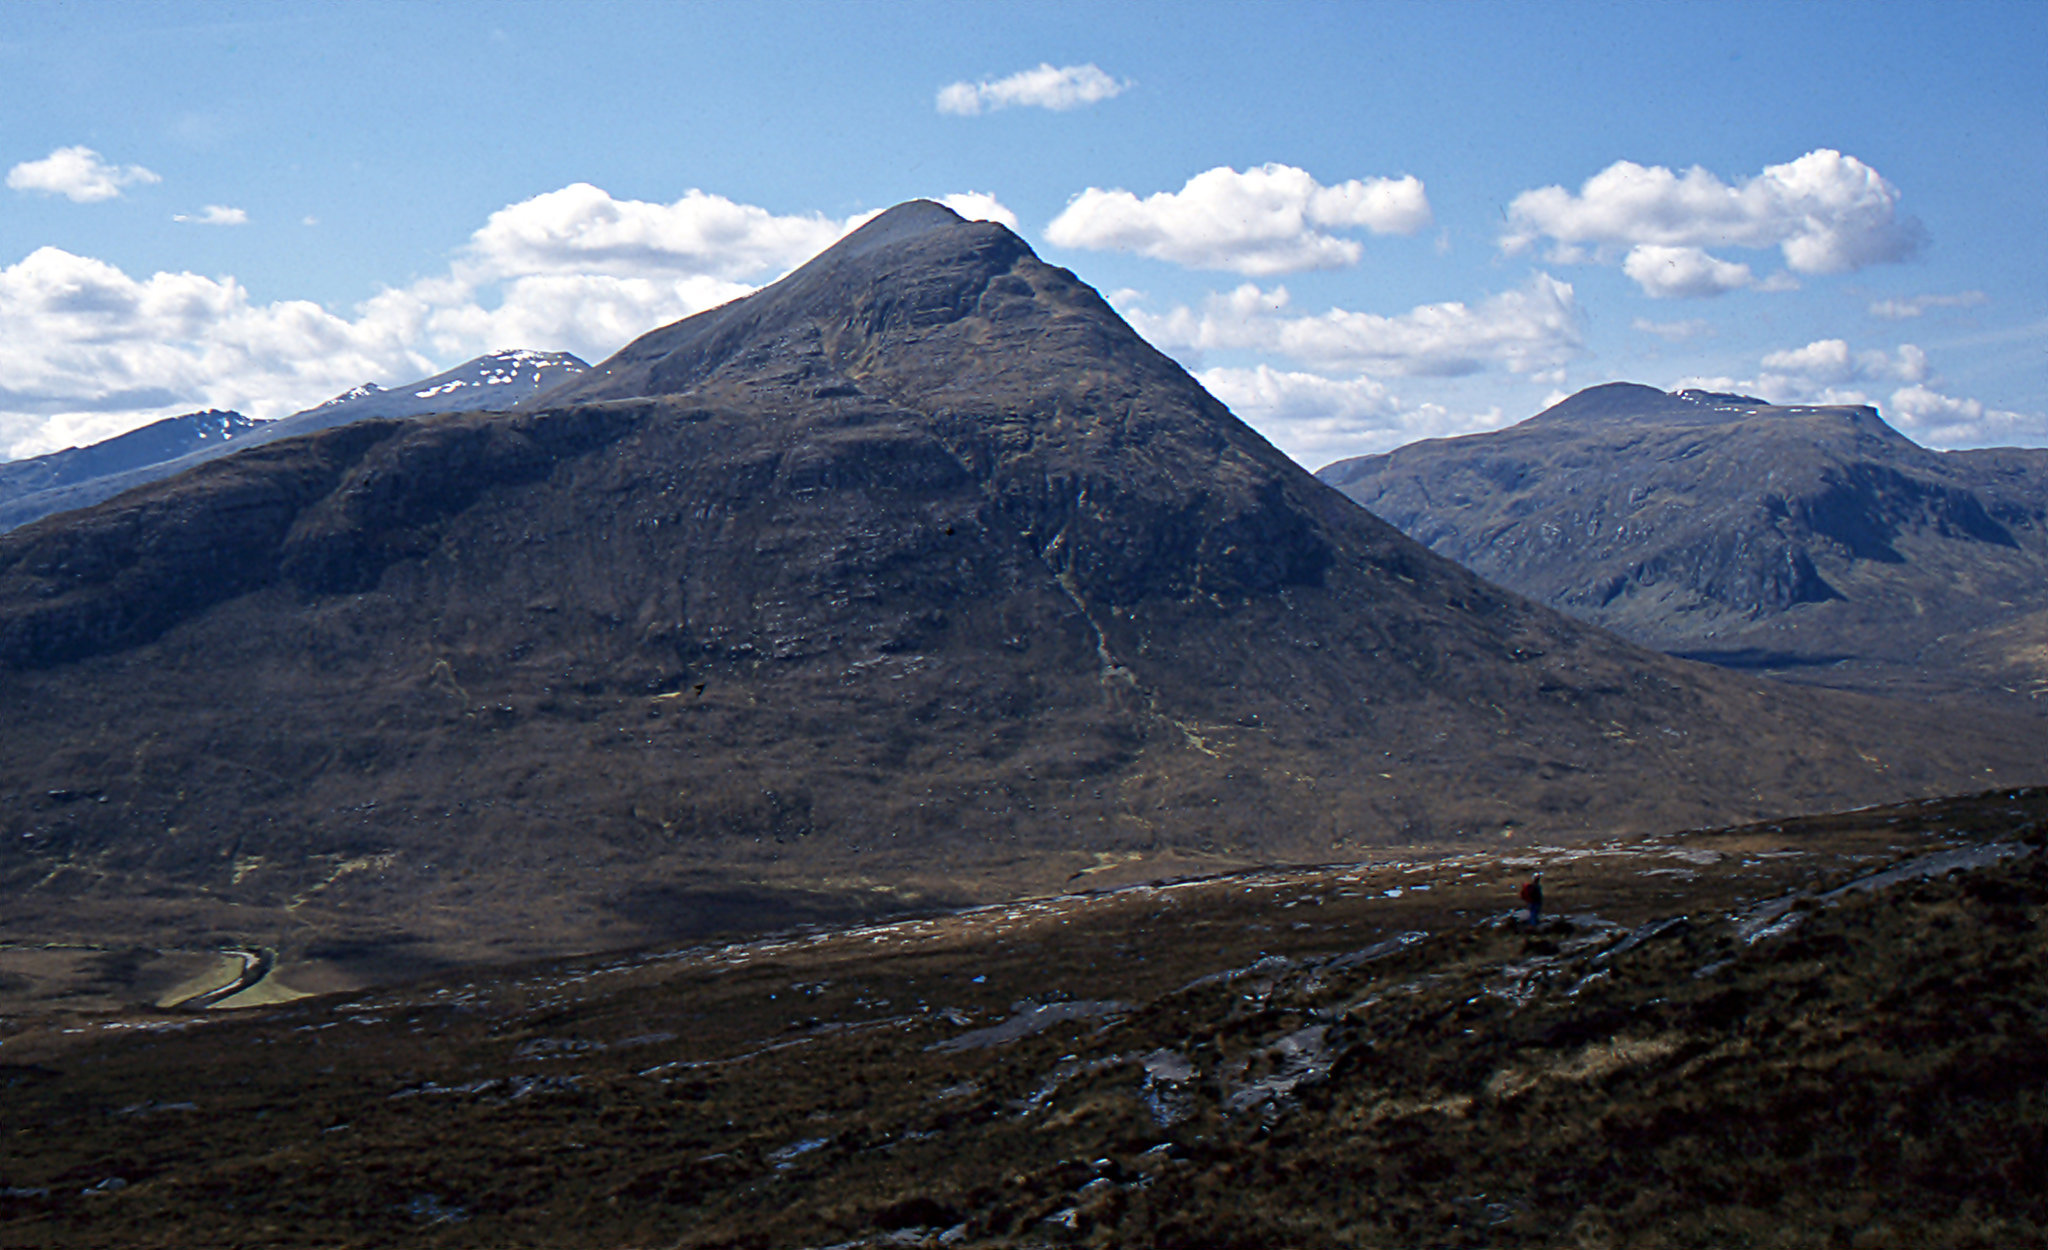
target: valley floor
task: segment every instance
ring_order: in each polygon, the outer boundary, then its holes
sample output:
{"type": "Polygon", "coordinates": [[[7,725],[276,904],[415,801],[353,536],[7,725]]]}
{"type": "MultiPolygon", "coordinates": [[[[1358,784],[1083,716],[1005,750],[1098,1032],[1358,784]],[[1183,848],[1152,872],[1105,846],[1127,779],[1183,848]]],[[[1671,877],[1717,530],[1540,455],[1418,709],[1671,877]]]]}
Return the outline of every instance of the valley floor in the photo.
{"type": "Polygon", "coordinates": [[[2048,1237],[2048,790],[2020,790],[1737,829],[1581,846],[1542,846],[1144,885],[901,921],[529,966],[239,1011],[132,1011],[9,1019],[1,1042],[0,1245],[17,1246],[1355,1246],[2013,1246],[2048,1237]],[[1540,867],[1555,911],[1533,930],[1515,912],[1514,886],[1540,867]]]}

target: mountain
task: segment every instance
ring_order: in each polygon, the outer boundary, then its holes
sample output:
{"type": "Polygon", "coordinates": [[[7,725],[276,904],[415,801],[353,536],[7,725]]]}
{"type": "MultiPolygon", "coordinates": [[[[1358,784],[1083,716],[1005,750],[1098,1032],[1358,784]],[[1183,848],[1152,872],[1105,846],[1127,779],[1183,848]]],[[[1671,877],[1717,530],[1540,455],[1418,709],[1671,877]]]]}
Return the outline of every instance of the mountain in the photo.
{"type": "Polygon", "coordinates": [[[358,386],[315,407],[283,419],[265,429],[270,441],[370,418],[407,418],[461,411],[506,411],[584,372],[590,366],[571,353],[509,349],[483,355],[434,376],[389,390],[372,384],[358,386]]]}
{"type": "Polygon", "coordinates": [[[1693,826],[2021,780],[2040,771],[2040,722],[1936,714],[1780,687],[1648,652],[1495,587],[1416,544],[1292,464],[1126,326],[1094,291],[1004,230],[920,201],[887,212],[771,288],[652,333],[517,411],[358,422],[255,447],[99,506],[0,535],[0,937],[120,932],[137,945],[274,944],[288,966],[394,970],[992,898],[1098,882],[1356,854],[1362,848],[1693,826]]]}
{"type": "Polygon", "coordinates": [[[56,457],[75,456],[62,475],[19,495],[7,489],[15,464],[0,465],[0,532],[53,513],[83,508],[144,484],[174,476],[232,451],[372,418],[411,418],[450,412],[507,410],[588,367],[572,354],[507,350],[488,354],[421,381],[389,390],[367,383],[308,410],[274,421],[253,422],[236,414],[197,414],[156,424],[92,447],[57,453],[56,457]],[[160,427],[220,416],[232,417],[231,432],[208,436],[206,420],[193,424],[190,446],[178,445],[184,426],[154,434],[160,427]]]}
{"type": "Polygon", "coordinates": [[[208,410],[169,418],[83,448],[71,448],[37,457],[0,463],[0,530],[8,529],[59,509],[43,504],[43,496],[75,488],[94,479],[130,472],[179,458],[200,450],[221,447],[257,429],[261,424],[233,411],[208,410]]]}
{"type": "Polygon", "coordinates": [[[1505,431],[1425,442],[1328,466],[1317,475],[1436,551],[1507,587],[1658,649],[1823,684],[1924,695],[1970,692],[2048,696],[2048,449],[1935,452],[1912,443],[1865,406],[1776,406],[1748,397],[1617,383],[1588,389],[1505,431]]]}

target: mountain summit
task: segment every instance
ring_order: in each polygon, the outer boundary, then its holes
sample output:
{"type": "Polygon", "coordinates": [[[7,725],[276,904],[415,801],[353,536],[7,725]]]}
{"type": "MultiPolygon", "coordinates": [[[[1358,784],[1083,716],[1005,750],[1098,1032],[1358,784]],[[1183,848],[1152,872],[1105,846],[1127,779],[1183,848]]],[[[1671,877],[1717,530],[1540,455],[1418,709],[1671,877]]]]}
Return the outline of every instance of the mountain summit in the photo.
{"type": "Polygon", "coordinates": [[[517,412],[366,421],[253,449],[90,510],[0,537],[0,698],[18,712],[0,730],[0,881],[9,931],[86,923],[289,936],[297,955],[370,966],[390,950],[468,957],[576,948],[944,899],[965,900],[1223,864],[1351,857],[1377,846],[1686,825],[1943,790],[2031,771],[2040,754],[1990,719],[1937,736],[1928,717],[1780,690],[1647,652],[1493,587],[1414,543],[1293,465],[1124,324],[1095,292],[1003,228],[920,202],[885,213],[770,288],[650,334],[517,412]]]}
{"type": "Polygon", "coordinates": [[[537,399],[540,404],[680,393],[707,385],[721,370],[750,384],[783,369],[769,355],[795,348],[808,369],[866,372],[877,363],[865,356],[876,348],[925,356],[933,345],[924,331],[952,324],[1008,300],[1017,312],[1032,300],[1036,290],[1023,282],[990,292],[990,283],[1031,253],[1022,240],[997,223],[969,222],[940,204],[915,200],[882,213],[780,281],[759,292],[642,336],[584,377],[574,379],[537,399]]]}

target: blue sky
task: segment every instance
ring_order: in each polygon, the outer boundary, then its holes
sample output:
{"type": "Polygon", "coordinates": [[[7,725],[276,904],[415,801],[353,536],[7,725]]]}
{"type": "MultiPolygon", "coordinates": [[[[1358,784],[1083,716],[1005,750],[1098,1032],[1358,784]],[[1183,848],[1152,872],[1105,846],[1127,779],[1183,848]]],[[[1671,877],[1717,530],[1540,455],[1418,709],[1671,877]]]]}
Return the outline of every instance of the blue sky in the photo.
{"type": "Polygon", "coordinates": [[[569,349],[595,359],[638,333],[771,281],[870,212],[922,195],[1011,222],[1047,259],[1071,268],[1304,465],[1520,420],[1573,389],[1613,379],[1746,390],[1782,402],[1868,402],[1927,445],[2048,444],[2048,11],[2041,3],[1558,4],[56,4],[0,2],[0,455],[37,454],[208,405],[275,418],[365,381],[401,383],[495,348],[569,349]]]}

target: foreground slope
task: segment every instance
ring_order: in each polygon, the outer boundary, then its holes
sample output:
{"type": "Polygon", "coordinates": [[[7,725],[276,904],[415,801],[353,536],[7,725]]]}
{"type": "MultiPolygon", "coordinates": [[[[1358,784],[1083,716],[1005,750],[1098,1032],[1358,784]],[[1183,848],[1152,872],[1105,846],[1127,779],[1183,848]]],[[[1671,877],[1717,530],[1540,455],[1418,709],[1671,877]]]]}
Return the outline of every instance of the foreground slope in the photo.
{"type": "Polygon", "coordinates": [[[2047,792],[2035,790],[1675,837],[1253,873],[902,922],[478,973],[258,1011],[7,1020],[0,1068],[13,1132],[0,1137],[0,1243],[37,1246],[1164,1247],[1956,1247],[2037,1246],[2048,1233],[2048,921],[2047,792]],[[1529,870],[1542,868],[1561,913],[1532,934],[1505,910],[1529,870]]]}
{"type": "Polygon", "coordinates": [[[1318,476],[1437,551],[1510,588],[1660,649],[1834,685],[1906,692],[2048,694],[2048,451],[2010,448],[1941,453],[1911,443],[1866,406],[1782,407],[1735,395],[1663,391],[1619,382],[1587,390],[1508,430],[1414,445],[1329,466],[1318,476]]]}
{"type": "Polygon", "coordinates": [[[521,412],[357,424],[253,449],[92,510],[0,537],[0,697],[17,712],[0,731],[0,852],[10,934],[122,930],[160,945],[206,933],[358,968],[605,945],[723,925],[1017,894],[1096,868],[1159,876],[1207,864],[1322,859],[1364,845],[1694,825],[2025,779],[2040,770],[2040,743],[1989,717],[1958,726],[1770,686],[1649,653],[1492,587],[1399,534],[1291,464],[1122,323],[1094,292],[1001,229],[921,202],[890,211],[772,288],[650,335],[521,412]]]}

